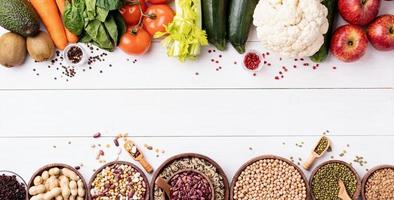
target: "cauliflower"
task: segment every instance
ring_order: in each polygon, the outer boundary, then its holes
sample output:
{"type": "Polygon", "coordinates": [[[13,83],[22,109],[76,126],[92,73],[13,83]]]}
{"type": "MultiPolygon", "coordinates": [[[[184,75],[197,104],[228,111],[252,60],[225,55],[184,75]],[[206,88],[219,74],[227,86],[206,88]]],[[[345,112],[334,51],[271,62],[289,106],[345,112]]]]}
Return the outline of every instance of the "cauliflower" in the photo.
{"type": "Polygon", "coordinates": [[[257,26],[257,35],[264,47],[285,57],[292,58],[300,58],[314,55],[324,43],[324,34],[327,33],[329,27],[329,23],[327,18],[328,10],[319,0],[261,0],[258,4],[254,12],[254,25],[257,26]]]}

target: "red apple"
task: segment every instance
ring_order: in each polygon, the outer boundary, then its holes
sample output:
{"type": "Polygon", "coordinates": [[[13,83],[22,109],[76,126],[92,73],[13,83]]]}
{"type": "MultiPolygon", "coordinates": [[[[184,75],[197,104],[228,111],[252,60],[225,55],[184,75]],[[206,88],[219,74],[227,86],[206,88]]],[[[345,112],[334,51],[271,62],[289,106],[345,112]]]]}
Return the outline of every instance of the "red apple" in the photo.
{"type": "Polygon", "coordinates": [[[367,31],[367,35],[370,41],[375,48],[379,50],[384,51],[394,50],[394,15],[382,15],[377,18],[374,22],[370,24],[367,31]]]}
{"type": "Polygon", "coordinates": [[[345,20],[351,24],[365,26],[363,25],[367,25],[373,21],[377,15],[379,11],[380,5],[381,0],[339,0],[338,3],[338,8],[341,15],[345,20]]]}
{"type": "Polygon", "coordinates": [[[340,60],[346,62],[350,62],[355,61],[361,58],[366,52],[368,44],[368,39],[366,34],[362,27],[357,25],[352,25],[348,24],[340,27],[335,31],[332,37],[331,42],[330,51],[331,49],[332,54],[340,60]]]}

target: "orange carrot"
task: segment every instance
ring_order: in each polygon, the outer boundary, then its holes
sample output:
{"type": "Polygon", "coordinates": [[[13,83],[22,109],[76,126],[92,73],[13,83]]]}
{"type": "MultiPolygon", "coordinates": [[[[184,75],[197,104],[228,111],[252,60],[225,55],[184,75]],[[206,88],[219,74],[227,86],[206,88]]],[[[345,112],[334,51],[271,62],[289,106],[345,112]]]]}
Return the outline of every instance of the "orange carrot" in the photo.
{"type": "Polygon", "coordinates": [[[59,14],[57,6],[55,0],[30,0],[31,3],[37,12],[51,37],[57,48],[62,50],[66,47],[68,43],[62,20],[59,14]]]}
{"type": "MultiPolygon", "coordinates": [[[[79,39],[77,35],[76,35],[71,32],[65,27],[66,36],[68,41],[68,42],[73,43],[77,43],[79,39]]],[[[62,15],[63,15],[65,8],[65,0],[56,0],[57,5],[61,14],[62,15]]]]}

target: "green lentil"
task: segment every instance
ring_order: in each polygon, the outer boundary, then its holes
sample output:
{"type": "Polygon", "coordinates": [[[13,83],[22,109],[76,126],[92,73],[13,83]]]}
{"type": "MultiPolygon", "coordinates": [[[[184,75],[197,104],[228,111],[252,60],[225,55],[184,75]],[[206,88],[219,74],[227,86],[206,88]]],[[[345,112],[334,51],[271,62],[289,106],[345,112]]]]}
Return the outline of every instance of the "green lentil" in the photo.
{"type": "Polygon", "coordinates": [[[329,142],[327,137],[323,136],[318,143],[314,150],[314,152],[315,152],[319,155],[320,155],[326,150],[328,145],[329,145],[329,142]]]}
{"type": "Polygon", "coordinates": [[[350,196],[354,196],[357,188],[357,180],[356,176],[351,169],[347,166],[343,164],[339,163],[330,163],[323,166],[317,171],[312,180],[312,191],[314,195],[316,200],[342,200],[337,197],[339,191],[338,180],[342,180],[346,187],[347,191],[350,196]]]}

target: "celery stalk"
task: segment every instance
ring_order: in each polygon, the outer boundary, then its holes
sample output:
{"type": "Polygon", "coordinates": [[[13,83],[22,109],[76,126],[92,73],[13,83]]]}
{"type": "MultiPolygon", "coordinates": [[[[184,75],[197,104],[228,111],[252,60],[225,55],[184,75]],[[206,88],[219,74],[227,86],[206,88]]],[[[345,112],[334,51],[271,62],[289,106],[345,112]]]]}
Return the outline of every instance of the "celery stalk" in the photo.
{"type": "Polygon", "coordinates": [[[176,14],[173,21],[166,26],[166,31],[155,34],[155,38],[166,36],[162,43],[167,49],[167,55],[171,57],[176,57],[182,62],[188,59],[196,59],[199,54],[201,50],[201,46],[205,46],[209,44],[208,43],[207,37],[205,32],[202,28],[201,0],[175,0],[176,14]]]}

